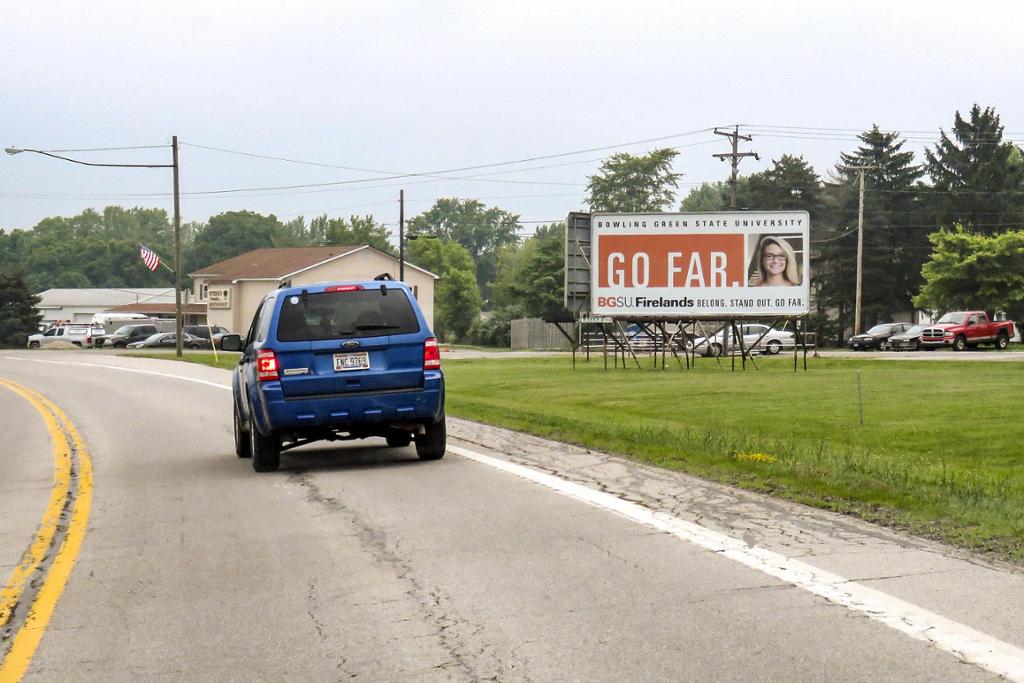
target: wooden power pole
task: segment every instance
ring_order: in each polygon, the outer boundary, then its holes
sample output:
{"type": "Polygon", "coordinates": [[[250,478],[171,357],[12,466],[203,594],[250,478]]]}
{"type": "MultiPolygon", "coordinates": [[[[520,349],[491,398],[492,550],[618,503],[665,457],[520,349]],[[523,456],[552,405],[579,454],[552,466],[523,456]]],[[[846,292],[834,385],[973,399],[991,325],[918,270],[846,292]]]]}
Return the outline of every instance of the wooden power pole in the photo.
{"type": "Polygon", "coordinates": [[[857,245],[856,270],[855,315],[854,334],[860,334],[862,321],[861,311],[862,301],[862,271],[863,249],[864,208],[865,192],[865,171],[877,167],[869,165],[861,166],[843,166],[843,170],[857,171],[859,176],[858,234],[857,245]]]}
{"type": "Polygon", "coordinates": [[[399,200],[400,205],[399,246],[399,261],[400,259],[399,281],[404,282],[405,258],[405,245],[404,222],[404,189],[401,189],[399,200]]]}
{"type": "Polygon", "coordinates": [[[728,157],[731,162],[731,176],[730,180],[731,190],[731,208],[736,209],[737,183],[738,165],[741,158],[746,157],[753,157],[759,161],[759,155],[755,152],[738,152],[738,141],[741,139],[748,142],[752,140],[752,136],[741,135],[738,131],[738,126],[735,126],[733,132],[721,131],[716,128],[714,134],[725,136],[731,138],[732,152],[712,155],[724,161],[728,157]]]}

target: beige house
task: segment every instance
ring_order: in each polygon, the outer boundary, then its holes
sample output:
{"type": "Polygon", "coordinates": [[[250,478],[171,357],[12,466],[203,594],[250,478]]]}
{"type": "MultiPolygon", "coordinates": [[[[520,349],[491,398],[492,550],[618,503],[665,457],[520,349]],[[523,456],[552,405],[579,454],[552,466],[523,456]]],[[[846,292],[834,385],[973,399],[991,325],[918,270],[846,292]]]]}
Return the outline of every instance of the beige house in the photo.
{"type": "MultiPolygon", "coordinates": [[[[339,281],[370,280],[386,272],[397,281],[399,273],[399,259],[367,245],[337,246],[258,249],[205,267],[191,274],[198,303],[207,306],[209,324],[222,326],[232,331],[243,333],[247,330],[258,305],[266,294],[278,288],[339,281]]],[[[405,283],[410,285],[429,325],[433,328],[435,274],[405,262],[405,283]]]]}

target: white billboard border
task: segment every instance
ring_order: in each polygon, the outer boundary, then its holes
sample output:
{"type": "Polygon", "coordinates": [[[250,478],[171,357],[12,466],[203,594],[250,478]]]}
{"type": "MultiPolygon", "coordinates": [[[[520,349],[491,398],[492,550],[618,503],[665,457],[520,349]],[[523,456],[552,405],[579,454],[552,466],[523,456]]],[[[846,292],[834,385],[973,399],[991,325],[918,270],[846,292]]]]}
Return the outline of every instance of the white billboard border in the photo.
{"type": "Polygon", "coordinates": [[[632,322],[647,321],[652,322],[662,320],[672,322],[682,319],[705,320],[711,321],[788,319],[810,315],[810,212],[799,210],[744,211],[734,210],[714,212],[594,212],[590,214],[590,245],[591,253],[588,262],[590,266],[590,314],[607,316],[632,322]],[[600,257],[594,230],[595,216],[689,216],[788,215],[801,214],[807,219],[807,235],[804,247],[804,281],[800,288],[807,294],[805,311],[789,313],[716,313],[704,315],[681,315],[677,313],[668,315],[640,315],[633,313],[618,313],[596,312],[596,304],[598,271],[594,267],[594,251],[600,257]]]}

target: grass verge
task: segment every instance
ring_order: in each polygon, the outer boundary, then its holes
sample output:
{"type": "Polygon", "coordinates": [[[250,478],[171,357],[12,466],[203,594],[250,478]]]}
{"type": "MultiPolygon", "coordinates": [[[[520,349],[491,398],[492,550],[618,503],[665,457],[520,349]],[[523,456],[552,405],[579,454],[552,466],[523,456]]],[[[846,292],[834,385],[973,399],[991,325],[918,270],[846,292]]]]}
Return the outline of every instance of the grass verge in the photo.
{"type": "Polygon", "coordinates": [[[446,362],[448,414],[528,432],[848,514],[1016,561],[1024,561],[1024,423],[1019,419],[1015,393],[1024,371],[1018,364],[966,362],[898,363],[855,359],[815,359],[807,372],[793,373],[791,357],[758,359],[759,370],[729,372],[727,361],[702,360],[694,370],[604,370],[602,362],[578,363],[575,372],[566,358],[456,360],[446,362]],[[864,426],[856,394],[859,370],[864,404],[864,426]]]}
{"type": "Polygon", "coordinates": [[[177,360],[226,369],[233,369],[238,363],[240,353],[219,351],[215,358],[214,352],[191,351],[185,352],[180,359],[175,357],[172,353],[143,353],[132,351],[121,355],[132,357],[149,358],[167,360],[177,360]]]}

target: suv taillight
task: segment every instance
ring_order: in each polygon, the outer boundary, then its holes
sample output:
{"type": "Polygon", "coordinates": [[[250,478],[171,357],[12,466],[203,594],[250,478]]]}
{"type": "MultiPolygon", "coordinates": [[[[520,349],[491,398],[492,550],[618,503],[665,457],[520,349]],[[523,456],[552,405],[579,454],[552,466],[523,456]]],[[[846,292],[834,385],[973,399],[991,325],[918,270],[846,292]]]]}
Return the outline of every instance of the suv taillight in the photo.
{"type": "Polygon", "coordinates": [[[441,365],[440,352],[436,338],[431,337],[425,340],[423,358],[423,370],[441,370],[441,365]]]}
{"type": "Polygon", "coordinates": [[[256,359],[256,365],[257,379],[261,382],[266,381],[279,380],[279,365],[274,351],[268,349],[258,351],[256,359]]]}

